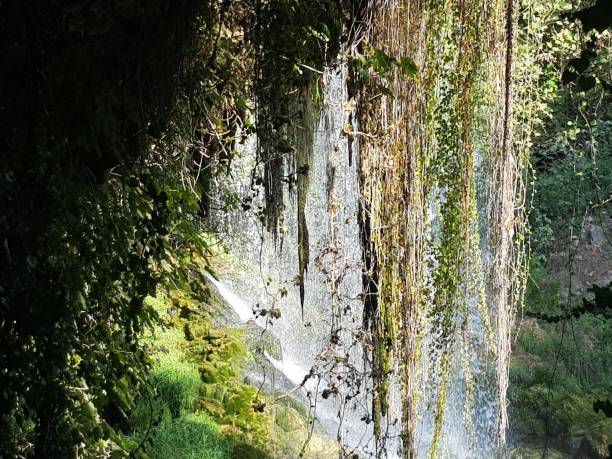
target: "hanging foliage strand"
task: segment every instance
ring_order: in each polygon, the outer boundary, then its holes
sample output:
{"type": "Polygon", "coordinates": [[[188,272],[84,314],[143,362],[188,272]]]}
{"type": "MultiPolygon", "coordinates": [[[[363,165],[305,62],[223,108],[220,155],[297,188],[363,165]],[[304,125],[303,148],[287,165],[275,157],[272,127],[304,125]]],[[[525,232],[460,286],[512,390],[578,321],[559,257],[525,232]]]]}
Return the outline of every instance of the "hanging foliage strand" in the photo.
{"type": "Polygon", "coordinates": [[[436,458],[443,436],[448,387],[453,377],[449,372],[459,346],[465,382],[466,419],[470,417],[475,383],[469,357],[471,337],[481,334],[496,365],[498,447],[503,450],[507,423],[505,414],[510,332],[516,304],[520,301],[524,276],[509,276],[525,271],[523,239],[524,215],[514,210],[525,192],[520,180],[524,159],[516,157],[512,126],[512,89],[515,7],[513,0],[443,0],[425,3],[394,0],[373,8],[356,60],[363,55],[376,61],[405,62],[410,59],[419,73],[408,73],[400,66],[375,66],[378,72],[361,75],[359,97],[359,125],[368,135],[363,141],[359,161],[362,197],[361,214],[365,261],[368,268],[364,285],[368,288],[364,316],[371,335],[370,360],[374,382],[372,407],[378,453],[385,449],[384,433],[394,419],[389,407],[390,383],[400,377],[403,457],[416,457],[415,431],[418,419],[425,415],[421,401],[424,397],[433,402],[433,438],[428,455],[436,458]],[[477,318],[483,331],[471,324],[477,318]],[[487,190],[482,201],[479,188],[487,190]],[[484,251],[492,255],[490,263],[484,251]]]}

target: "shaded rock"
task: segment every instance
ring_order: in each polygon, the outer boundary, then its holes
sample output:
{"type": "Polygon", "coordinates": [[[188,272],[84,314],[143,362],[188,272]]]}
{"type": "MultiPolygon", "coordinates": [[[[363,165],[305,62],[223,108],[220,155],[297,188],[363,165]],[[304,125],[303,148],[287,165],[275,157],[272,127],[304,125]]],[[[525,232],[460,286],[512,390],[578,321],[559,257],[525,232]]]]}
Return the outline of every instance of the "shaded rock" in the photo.
{"type": "Polygon", "coordinates": [[[580,443],[580,445],[573,459],[605,459],[612,456],[612,419],[607,419],[598,423],[588,432],[584,435],[580,443]]]}
{"type": "Polygon", "coordinates": [[[566,303],[569,285],[572,285],[572,294],[576,296],[583,296],[593,284],[602,285],[608,285],[612,280],[612,227],[612,221],[603,213],[601,220],[590,217],[586,219],[578,238],[573,245],[574,256],[572,260],[571,271],[568,267],[569,254],[566,248],[550,254],[547,266],[550,278],[559,283],[560,303],[566,303]]]}
{"type": "Polygon", "coordinates": [[[586,239],[588,245],[595,249],[600,249],[606,241],[606,236],[603,227],[595,223],[593,218],[589,217],[585,223],[584,228],[586,239]]]}
{"type": "Polygon", "coordinates": [[[194,336],[188,323],[185,323],[183,328],[185,339],[188,341],[192,341],[194,340],[194,336]]]}
{"type": "MultiPolygon", "coordinates": [[[[543,455],[543,447],[521,446],[511,450],[508,455],[509,459],[542,459],[543,455]]],[[[566,459],[572,456],[553,449],[549,448],[546,455],[546,459],[566,459]]]]}
{"type": "Polygon", "coordinates": [[[269,456],[265,452],[258,448],[252,445],[245,443],[240,443],[233,447],[231,455],[232,459],[269,459],[269,456]]]}

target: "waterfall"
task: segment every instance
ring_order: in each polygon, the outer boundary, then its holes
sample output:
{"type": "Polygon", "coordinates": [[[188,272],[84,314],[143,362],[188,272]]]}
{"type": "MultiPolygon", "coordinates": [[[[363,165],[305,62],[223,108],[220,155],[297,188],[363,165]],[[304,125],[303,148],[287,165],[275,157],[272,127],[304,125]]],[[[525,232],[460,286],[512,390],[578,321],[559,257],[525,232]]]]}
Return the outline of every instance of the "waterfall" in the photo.
{"type": "MultiPolygon", "coordinates": [[[[400,361],[396,360],[390,374],[389,404],[382,448],[375,443],[371,410],[373,386],[367,348],[372,345],[363,324],[362,246],[358,219],[360,193],[358,172],[359,142],[346,135],[347,130],[357,131],[357,126],[346,127],[356,106],[347,94],[345,66],[325,71],[322,109],[313,137],[313,155],[308,171],[311,183],[306,199],[305,214],[310,237],[311,261],[304,281],[305,293],[303,320],[300,302],[298,275],[298,229],[296,196],[285,195],[283,224],[278,241],[265,232],[257,211],[262,192],[253,184],[251,171],[256,167],[255,138],[247,139],[239,157],[234,160],[234,177],[217,190],[220,197],[229,194],[251,203],[251,209],[217,213],[219,232],[230,253],[228,261],[217,271],[222,282],[212,281],[242,320],[255,319],[260,326],[271,331],[281,342],[283,358],[278,360],[265,353],[264,357],[294,385],[304,384],[300,391],[301,397],[309,402],[327,433],[337,438],[347,451],[357,450],[365,456],[394,458],[401,456],[402,402],[400,361]]],[[[464,296],[465,322],[456,326],[448,354],[449,368],[439,456],[453,458],[488,458],[497,455],[496,434],[497,408],[495,386],[495,363],[491,358],[485,323],[479,309],[482,276],[468,276],[464,289],[470,291],[464,296]]],[[[440,357],[436,342],[439,332],[432,321],[423,322],[421,350],[415,388],[421,394],[416,411],[415,450],[418,457],[428,457],[435,431],[436,402],[441,384],[438,365],[440,357]]],[[[440,240],[440,214],[446,191],[440,187],[431,189],[424,213],[429,216],[424,233],[431,248],[440,240]]],[[[486,241],[486,230],[481,230],[481,239],[476,238],[473,265],[485,269],[491,258],[486,241]]],[[[424,283],[431,286],[433,273],[438,265],[432,248],[425,256],[428,261],[424,283]]],[[[482,159],[477,159],[476,169],[482,195],[487,173],[482,159]]],[[[485,198],[479,198],[477,221],[483,226],[485,198]]]]}

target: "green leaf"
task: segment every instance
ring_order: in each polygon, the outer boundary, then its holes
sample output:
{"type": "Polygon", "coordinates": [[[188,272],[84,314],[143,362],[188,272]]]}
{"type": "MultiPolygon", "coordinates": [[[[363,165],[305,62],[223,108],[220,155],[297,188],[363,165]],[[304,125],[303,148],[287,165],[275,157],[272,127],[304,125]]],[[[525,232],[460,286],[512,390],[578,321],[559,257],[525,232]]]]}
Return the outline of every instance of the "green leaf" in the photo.
{"type": "Polygon", "coordinates": [[[411,58],[407,57],[401,57],[397,63],[401,70],[404,75],[410,77],[415,77],[418,73],[418,67],[411,58]]]}
{"type": "Polygon", "coordinates": [[[379,92],[388,97],[393,99],[395,97],[393,93],[390,89],[385,86],[381,85],[377,85],[376,87],[379,92]]]}
{"type": "Polygon", "coordinates": [[[371,60],[371,67],[379,73],[383,75],[389,71],[391,66],[393,62],[393,59],[383,51],[377,48],[373,48],[373,56],[371,60]]]}

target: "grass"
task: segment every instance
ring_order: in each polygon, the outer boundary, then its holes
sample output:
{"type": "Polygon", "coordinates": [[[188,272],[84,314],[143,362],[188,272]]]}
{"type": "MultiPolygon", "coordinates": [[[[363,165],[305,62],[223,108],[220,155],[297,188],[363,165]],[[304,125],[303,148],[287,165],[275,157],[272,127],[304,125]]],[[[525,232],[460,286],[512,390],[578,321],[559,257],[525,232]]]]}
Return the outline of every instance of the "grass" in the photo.
{"type": "MultiPolygon", "coordinates": [[[[200,397],[202,382],[198,365],[187,358],[185,337],[183,331],[175,327],[157,327],[148,339],[149,345],[154,351],[154,366],[151,372],[151,383],[156,393],[155,397],[147,396],[140,400],[131,416],[137,439],[142,440],[152,420],[153,425],[145,445],[145,452],[154,459],[232,459],[233,440],[223,433],[222,425],[211,415],[196,408],[196,402],[200,397]]],[[[149,298],[150,303],[162,317],[166,317],[170,300],[161,292],[156,298],[149,298]]]]}
{"type": "Polygon", "coordinates": [[[232,445],[230,440],[222,434],[221,428],[211,416],[201,412],[184,414],[175,419],[164,419],[154,432],[152,437],[153,445],[149,452],[153,459],[231,459],[232,445]]]}
{"type": "Polygon", "coordinates": [[[178,416],[185,412],[192,410],[194,403],[198,397],[198,390],[201,384],[200,374],[195,366],[189,363],[185,362],[183,353],[177,348],[181,333],[175,329],[169,329],[160,335],[160,342],[163,342],[165,351],[158,354],[158,363],[152,373],[153,383],[158,393],[173,416],[178,416]]]}

